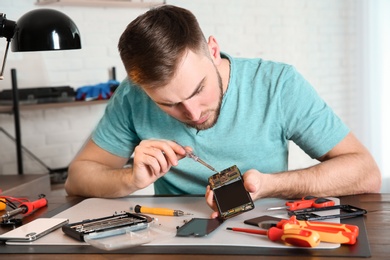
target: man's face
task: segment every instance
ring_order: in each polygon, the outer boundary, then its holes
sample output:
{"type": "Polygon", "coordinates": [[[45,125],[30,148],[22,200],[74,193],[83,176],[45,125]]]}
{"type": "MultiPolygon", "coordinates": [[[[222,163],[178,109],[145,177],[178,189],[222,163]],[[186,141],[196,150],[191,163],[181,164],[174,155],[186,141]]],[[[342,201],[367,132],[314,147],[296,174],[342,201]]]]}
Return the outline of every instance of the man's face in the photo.
{"type": "Polygon", "coordinates": [[[145,89],[145,91],[154,102],[165,112],[185,124],[198,130],[203,130],[213,127],[217,121],[220,111],[223,94],[223,89],[221,77],[216,67],[211,59],[202,54],[196,54],[190,50],[182,59],[175,76],[167,86],[151,89],[145,89]]]}

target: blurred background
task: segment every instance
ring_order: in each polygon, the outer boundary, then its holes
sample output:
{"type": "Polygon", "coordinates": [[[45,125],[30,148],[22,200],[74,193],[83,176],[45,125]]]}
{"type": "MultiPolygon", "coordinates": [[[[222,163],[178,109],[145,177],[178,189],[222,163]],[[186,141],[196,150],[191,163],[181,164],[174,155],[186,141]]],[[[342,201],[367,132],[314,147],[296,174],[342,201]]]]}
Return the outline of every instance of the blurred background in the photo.
{"type": "MultiPolygon", "coordinates": [[[[217,0],[210,1],[202,0],[187,1],[183,0],[154,1],[128,0],[40,0],[0,0],[0,13],[4,13],[9,20],[15,21],[28,11],[39,8],[56,9],[66,14],[76,23],[81,35],[82,49],[69,51],[9,53],[3,79],[0,83],[0,91],[11,89],[11,68],[17,69],[18,88],[70,86],[76,89],[82,86],[97,84],[111,79],[113,67],[118,81],[126,77],[117,49],[118,39],[128,23],[149,9],[151,4],[163,3],[177,5],[191,10],[197,17],[206,37],[214,34],[223,51],[238,57],[256,57],[283,62],[294,65],[314,87],[323,98],[345,122],[375,157],[384,177],[382,192],[390,192],[389,137],[390,130],[388,113],[390,109],[389,71],[390,65],[390,1],[384,0],[371,1],[367,0],[217,0]]],[[[46,165],[51,168],[66,167],[88,137],[104,111],[105,102],[91,105],[22,110],[20,114],[21,120],[22,144],[46,165]]],[[[14,141],[0,130],[0,175],[18,174],[14,141]]],[[[292,143],[289,161],[290,169],[306,167],[316,163],[292,143]]],[[[43,173],[48,169],[24,152],[24,173],[43,173]]],[[[13,136],[14,130],[13,113],[1,112],[0,117],[0,127],[13,136]]],[[[6,42],[3,37],[0,41],[0,56],[4,55],[6,42]]]]}

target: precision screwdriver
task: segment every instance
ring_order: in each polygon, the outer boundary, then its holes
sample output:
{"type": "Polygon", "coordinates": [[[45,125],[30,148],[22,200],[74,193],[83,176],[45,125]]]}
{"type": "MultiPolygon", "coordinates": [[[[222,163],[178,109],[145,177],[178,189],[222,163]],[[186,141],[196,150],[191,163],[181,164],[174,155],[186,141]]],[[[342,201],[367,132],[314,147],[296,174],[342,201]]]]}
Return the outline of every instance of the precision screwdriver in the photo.
{"type": "MultiPolygon", "coordinates": [[[[161,215],[172,216],[176,216],[193,215],[190,213],[186,213],[181,210],[176,210],[165,208],[151,208],[138,205],[137,204],[134,208],[134,212],[138,213],[151,214],[161,215]]],[[[132,208],[129,209],[132,210],[132,208]]]]}
{"type": "Polygon", "coordinates": [[[300,247],[314,247],[318,246],[320,242],[320,238],[317,232],[313,230],[295,229],[282,229],[275,227],[273,227],[267,230],[252,229],[233,227],[232,228],[228,227],[227,230],[229,230],[254,234],[263,235],[267,236],[269,240],[274,241],[282,241],[288,244],[300,247]]]}
{"type": "Polygon", "coordinates": [[[188,152],[184,147],[184,146],[181,145],[182,147],[186,152],[186,157],[190,158],[199,163],[203,165],[213,171],[217,173],[219,172],[216,169],[205,162],[192,152],[188,152]]]}

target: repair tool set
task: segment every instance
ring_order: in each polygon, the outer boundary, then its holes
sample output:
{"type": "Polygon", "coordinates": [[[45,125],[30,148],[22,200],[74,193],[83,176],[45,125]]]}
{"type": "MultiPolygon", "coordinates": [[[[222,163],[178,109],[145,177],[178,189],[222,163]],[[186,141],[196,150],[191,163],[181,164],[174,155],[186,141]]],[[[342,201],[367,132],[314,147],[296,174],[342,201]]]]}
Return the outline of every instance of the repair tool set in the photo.
{"type": "Polygon", "coordinates": [[[244,223],[253,225],[258,218],[257,225],[262,229],[251,229],[235,227],[227,227],[228,230],[262,235],[267,236],[270,241],[280,241],[289,245],[301,247],[315,247],[321,242],[335,243],[353,245],[356,243],[359,232],[359,226],[331,222],[313,221],[308,220],[321,220],[333,218],[348,218],[366,214],[368,211],[349,205],[335,205],[335,202],[326,198],[319,198],[312,196],[307,196],[299,200],[286,202],[285,206],[269,208],[266,210],[272,210],[287,209],[290,219],[279,219],[275,217],[267,216],[263,216],[245,221],[244,223]],[[330,210],[339,209],[341,213],[321,216],[312,213],[314,212],[330,210]]]}

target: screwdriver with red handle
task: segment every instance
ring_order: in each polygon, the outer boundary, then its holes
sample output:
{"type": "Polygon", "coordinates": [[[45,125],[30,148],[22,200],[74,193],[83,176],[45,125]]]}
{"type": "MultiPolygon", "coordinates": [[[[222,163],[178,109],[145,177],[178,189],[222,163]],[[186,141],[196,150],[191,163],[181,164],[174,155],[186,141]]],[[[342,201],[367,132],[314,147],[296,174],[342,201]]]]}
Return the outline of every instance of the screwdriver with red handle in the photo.
{"type": "Polygon", "coordinates": [[[5,222],[7,221],[14,216],[18,215],[19,214],[25,214],[25,215],[29,214],[33,211],[37,209],[41,208],[47,205],[47,199],[45,198],[41,198],[32,202],[25,202],[18,206],[19,207],[13,210],[9,211],[8,211],[3,215],[1,216],[1,220],[0,222],[5,222]]]}
{"type": "Polygon", "coordinates": [[[254,234],[263,235],[267,236],[271,241],[282,241],[286,243],[294,246],[303,247],[316,247],[320,242],[320,237],[318,233],[314,230],[296,229],[284,229],[273,227],[267,230],[255,229],[240,228],[236,227],[230,228],[226,228],[229,230],[254,234]]]}
{"type": "Polygon", "coordinates": [[[320,208],[324,207],[333,206],[336,204],[333,200],[321,197],[310,196],[306,196],[299,200],[292,201],[288,201],[284,204],[287,206],[277,207],[267,208],[267,210],[274,210],[287,209],[292,211],[301,209],[312,208],[312,207],[316,208],[320,208]]]}

